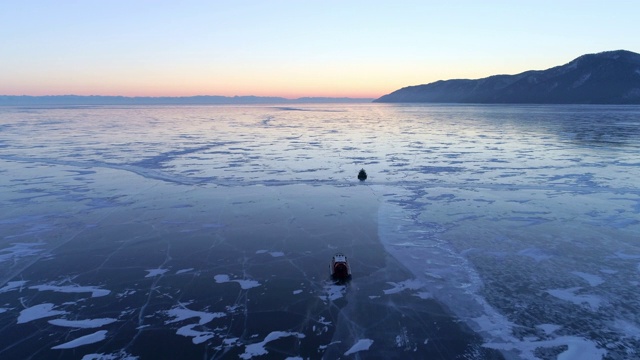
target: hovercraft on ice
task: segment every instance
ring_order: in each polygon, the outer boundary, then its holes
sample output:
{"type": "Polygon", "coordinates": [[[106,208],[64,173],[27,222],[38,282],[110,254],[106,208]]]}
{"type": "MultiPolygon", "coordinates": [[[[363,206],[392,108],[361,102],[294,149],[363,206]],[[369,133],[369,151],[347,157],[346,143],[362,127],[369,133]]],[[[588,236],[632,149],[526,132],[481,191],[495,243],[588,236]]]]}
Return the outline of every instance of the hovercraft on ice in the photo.
{"type": "Polygon", "coordinates": [[[347,260],[346,256],[340,253],[333,255],[331,262],[330,269],[331,277],[335,280],[348,280],[351,276],[351,269],[347,260]]]}

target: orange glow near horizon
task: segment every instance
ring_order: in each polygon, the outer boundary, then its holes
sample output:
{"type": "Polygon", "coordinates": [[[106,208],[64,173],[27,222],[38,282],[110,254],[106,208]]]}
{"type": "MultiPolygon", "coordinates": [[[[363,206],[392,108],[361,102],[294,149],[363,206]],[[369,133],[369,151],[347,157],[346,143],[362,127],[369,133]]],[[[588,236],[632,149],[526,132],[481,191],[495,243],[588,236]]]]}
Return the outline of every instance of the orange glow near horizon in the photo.
{"type": "Polygon", "coordinates": [[[330,80],[304,79],[298,81],[286,81],[275,77],[257,80],[243,78],[214,80],[200,79],[193,81],[193,77],[178,81],[179,76],[166,76],[156,79],[125,77],[107,79],[91,77],[92,81],[56,81],[51,79],[35,83],[28,83],[17,81],[12,85],[8,83],[0,84],[0,95],[54,96],[59,95],[149,97],[183,97],[207,95],[212,96],[245,96],[278,97],[293,99],[304,97],[339,97],[362,98],[378,98],[407,84],[375,84],[371,81],[367,82],[348,80],[334,83],[330,80]]]}
{"type": "Polygon", "coordinates": [[[218,96],[329,97],[377,98],[404,87],[452,79],[476,79],[499,74],[514,74],[529,70],[541,70],[564,64],[583,54],[609,50],[625,49],[638,52],[639,42],[635,37],[619,35],[636,33],[639,2],[602,2],[576,7],[573,2],[523,3],[463,1],[459,3],[417,1],[371,5],[367,2],[233,1],[160,2],[111,0],[107,1],[56,1],[47,6],[35,6],[29,1],[4,1],[0,16],[4,29],[11,30],[11,36],[3,36],[0,95],[80,95],[174,97],[204,95],[218,96]]]}
{"type": "Polygon", "coordinates": [[[350,91],[346,90],[342,91],[321,90],[313,91],[277,90],[269,90],[261,89],[253,91],[245,89],[229,90],[202,89],[198,90],[186,89],[180,90],[174,89],[166,89],[128,88],[125,90],[113,90],[102,88],[91,89],[87,87],[75,89],[71,88],[46,90],[41,88],[37,89],[27,89],[9,92],[5,91],[0,93],[0,96],[54,96],[67,95],[90,96],[113,96],[136,97],[180,97],[203,96],[224,96],[228,97],[241,96],[278,97],[289,99],[295,99],[305,97],[352,98],[377,98],[398,89],[392,89],[388,91],[373,91],[367,92],[354,90],[350,91]]]}

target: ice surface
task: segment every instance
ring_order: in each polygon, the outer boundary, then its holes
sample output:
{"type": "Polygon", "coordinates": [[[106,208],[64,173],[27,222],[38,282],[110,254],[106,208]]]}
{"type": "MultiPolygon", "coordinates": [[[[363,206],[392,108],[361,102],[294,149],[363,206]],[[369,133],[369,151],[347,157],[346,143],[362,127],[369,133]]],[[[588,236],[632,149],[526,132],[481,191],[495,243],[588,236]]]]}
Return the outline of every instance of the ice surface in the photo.
{"type": "Polygon", "coordinates": [[[640,109],[636,106],[547,106],[401,105],[364,104],[360,105],[316,105],[293,108],[262,106],[147,107],[2,107],[0,115],[0,358],[82,358],[91,359],[260,357],[259,353],[280,358],[341,358],[363,339],[372,341],[371,350],[351,353],[351,357],[500,359],[637,358],[640,351],[639,283],[640,261],[640,160],[640,109]],[[353,280],[338,284],[328,278],[328,261],[336,251],[348,255],[353,267],[353,280]],[[98,328],[82,344],[97,340],[96,345],[51,349],[83,338],[98,328]],[[361,167],[370,175],[364,183],[355,178],[361,167]]]}

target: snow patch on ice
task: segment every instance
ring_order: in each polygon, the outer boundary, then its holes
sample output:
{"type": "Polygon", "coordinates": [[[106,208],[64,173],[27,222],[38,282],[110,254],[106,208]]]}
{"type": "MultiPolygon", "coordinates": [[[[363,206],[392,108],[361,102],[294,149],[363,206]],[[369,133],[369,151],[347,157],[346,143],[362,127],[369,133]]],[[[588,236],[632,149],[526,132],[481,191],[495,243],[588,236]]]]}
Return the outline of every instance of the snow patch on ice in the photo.
{"type": "Polygon", "coordinates": [[[9,281],[4,287],[0,288],[0,293],[4,293],[10,291],[18,289],[20,289],[28,282],[26,281],[9,281]]]}
{"type": "Polygon", "coordinates": [[[425,285],[417,279],[410,279],[398,283],[392,282],[386,282],[394,287],[390,289],[384,290],[384,293],[388,295],[391,294],[395,294],[403,291],[407,289],[413,290],[417,290],[423,287],[425,285]]]}
{"type": "Polygon", "coordinates": [[[245,359],[249,359],[255,356],[259,356],[268,354],[268,352],[265,348],[265,345],[269,342],[285,337],[294,336],[300,339],[305,338],[304,334],[296,332],[274,331],[265,337],[265,338],[262,342],[247,345],[244,353],[239,355],[240,358],[245,359]]]}
{"type": "MultiPolygon", "coordinates": [[[[446,302],[458,317],[465,320],[473,329],[479,332],[489,341],[512,342],[517,340],[511,333],[515,325],[491,306],[481,294],[482,282],[480,276],[465,257],[437,236],[437,229],[418,238],[411,234],[411,239],[408,238],[411,228],[424,229],[424,224],[418,223],[413,223],[414,214],[410,208],[383,201],[378,207],[378,233],[385,250],[403,264],[412,272],[416,279],[424,284],[425,291],[422,295],[427,296],[427,290],[436,300],[446,302]],[[410,251],[404,251],[392,245],[396,243],[406,241],[421,242],[429,245],[414,248],[410,251]],[[407,227],[402,231],[398,231],[399,226],[407,227]]],[[[547,257],[538,251],[525,251],[523,254],[541,259],[547,257]]],[[[388,191],[386,186],[374,186],[377,193],[383,194],[388,191]]],[[[402,290],[399,286],[386,291],[402,290]]]]}
{"type": "Polygon", "coordinates": [[[284,256],[284,252],[278,251],[270,251],[262,249],[263,250],[258,250],[254,253],[257,254],[263,254],[268,253],[273,257],[280,257],[284,256]]]}
{"type": "Polygon", "coordinates": [[[618,272],[617,270],[607,269],[600,269],[600,273],[601,271],[602,273],[610,275],[617,274],[618,272]]]}
{"type": "Polygon", "coordinates": [[[571,302],[577,305],[581,305],[587,304],[591,309],[595,311],[599,308],[601,302],[601,298],[596,295],[582,294],[576,294],[576,292],[583,288],[580,287],[573,287],[575,288],[563,289],[551,289],[546,291],[553,296],[563,300],[571,302]]]}
{"type": "Polygon", "coordinates": [[[214,280],[218,283],[236,282],[240,285],[241,289],[245,290],[260,286],[262,285],[258,282],[259,281],[244,279],[232,280],[231,281],[229,276],[224,274],[214,275],[214,280]]]}
{"type": "Polygon", "coordinates": [[[634,338],[640,340],[640,327],[636,324],[624,319],[616,319],[614,322],[613,327],[623,334],[625,337],[629,337],[634,338]]]}
{"type": "Polygon", "coordinates": [[[176,271],[176,274],[180,274],[192,271],[193,270],[195,269],[193,268],[186,268],[188,269],[183,269],[176,271]]]}
{"type": "Polygon", "coordinates": [[[99,342],[106,338],[107,330],[101,330],[94,333],[80,337],[76,339],[63,344],[52,347],[51,349],[69,349],[78,347],[99,342]]]}
{"type": "Polygon", "coordinates": [[[209,313],[209,312],[191,310],[185,307],[184,304],[179,304],[178,306],[166,311],[166,315],[173,317],[173,319],[165,321],[165,324],[173,323],[192,318],[199,318],[198,324],[202,325],[207,323],[211,321],[216,318],[224,317],[226,314],[222,312],[209,313]]]}
{"type": "Polygon", "coordinates": [[[208,331],[199,331],[194,329],[195,326],[201,326],[198,324],[191,324],[180,327],[175,334],[187,337],[192,337],[193,344],[200,344],[214,337],[216,335],[212,332],[208,331]]]}
{"type": "Polygon", "coordinates": [[[22,310],[17,320],[17,324],[27,323],[31,321],[54,316],[55,316],[67,313],[65,311],[57,310],[53,310],[55,304],[47,303],[36,305],[22,310]]]}
{"type": "Polygon", "coordinates": [[[632,254],[628,254],[621,252],[616,252],[615,254],[618,258],[626,260],[635,260],[640,259],[640,255],[632,254]]]}
{"type": "Polygon", "coordinates": [[[144,270],[148,272],[148,274],[144,277],[147,278],[153,277],[157,276],[160,276],[169,271],[168,269],[157,268],[155,269],[150,269],[144,270]]]}
{"type": "Polygon", "coordinates": [[[536,248],[529,248],[520,251],[516,254],[526,256],[531,258],[537,262],[540,262],[551,258],[553,257],[545,253],[541,250],[536,248]]]}
{"type": "Polygon", "coordinates": [[[221,318],[227,315],[222,312],[215,312],[213,313],[201,311],[197,311],[186,308],[185,304],[180,303],[179,305],[165,312],[167,315],[173,317],[173,319],[165,321],[165,324],[169,324],[193,318],[199,318],[198,323],[185,325],[179,328],[176,332],[177,335],[188,337],[192,337],[192,342],[195,344],[200,344],[214,337],[214,333],[210,331],[200,331],[195,329],[195,328],[206,324],[217,318],[221,318]]]}
{"type": "Polygon", "coordinates": [[[604,280],[600,277],[596,275],[591,274],[577,271],[574,271],[571,273],[579,277],[588,282],[590,286],[594,287],[604,283],[604,280]]]}
{"type": "Polygon", "coordinates": [[[323,295],[321,295],[318,297],[324,301],[334,301],[338,299],[343,297],[346,291],[346,286],[340,285],[331,284],[326,286],[325,286],[323,290],[324,291],[323,295]]]}
{"type": "Polygon", "coordinates": [[[110,292],[110,290],[102,289],[98,287],[90,286],[83,286],[71,285],[67,286],[47,285],[36,285],[34,286],[30,286],[29,289],[35,289],[39,291],[51,291],[65,293],[85,293],[90,292],[92,297],[100,297],[108,295],[110,292]]]}
{"type": "Polygon", "coordinates": [[[504,339],[508,339],[508,341],[514,341],[515,339],[511,335],[514,324],[504,318],[484,314],[480,316],[472,319],[481,331],[491,335],[492,338],[504,339]]]}
{"type": "Polygon", "coordinates": [[[520,351],[520,358],[533,360],[537,358],[534,353],[537,348],[549,348],[561,346],[568,346],[567,350],[558,355],[557,360],[564,360],[578,359],[585,360],[600,360],[608,353],[603,349],[598,348],[594,342],[579,337],[571,336],[563,336],[555,339],[542,341],[526,341],[506,343],[486,343],[482,346],[489,348],[508,351],[513,350],[520,351]]]}
{"type": "Polygon", "coordinates": [[[4,262],[9,260],[14,261],[20,258],[29,256],[33,256],[37,255],[45,249],[36,248],[45,244],[43,243],[14,243],[9,248],[0,249],[0,263],[4,262]]]}
{"type": "Polygon", "coordinates": [[[344,353],[345,356],[350,355],[357,352],[363,351],[367,351],[373,343],[374,341],[370,339],[360,339],[348,350],[344,353]]]}
{"type": "Polygon", "coordinates": [[[81,360],[137,360],[140,358],[127,353],[123,350],[118,351],[120,352],[108,354],[99,353],[87,354],[83,356],[81,360]]]}
{"type": "Polygon", "coordinates": [[[50,320],[48,322],[53,325],[64,327],[81,328],[98,328],[111,323],[117,321],[117,319],[111,318],[99,318],[95,319],[75,320],[60,319],[56,319],[50,320]]]}
{"type": "Polygon", "coordinates": [[[535,326],[545,332],[545,334],[549,335],[553,333],[559,329],[563,327],[562,326],[553,324],[540,324],[535,326]]]}
{"type": "Polygon", "coordinates": [[[297,295],[303,292],[303,290],[294,290],[293,293],[295,295],[297,295]]]}
{"type": "Polygon", "coordinates": [[[230,281],[230,279],[228,275],[223,274],[219,274],[214,276],[214,281],[215,279],[216,283],[225,283],[230,281]]]}
{"type": "Polygon", "coordinates": [[[415,294],[413,295],[423,299],[433,299],[433,295],[429,292],[423,291],[415,294]]]}

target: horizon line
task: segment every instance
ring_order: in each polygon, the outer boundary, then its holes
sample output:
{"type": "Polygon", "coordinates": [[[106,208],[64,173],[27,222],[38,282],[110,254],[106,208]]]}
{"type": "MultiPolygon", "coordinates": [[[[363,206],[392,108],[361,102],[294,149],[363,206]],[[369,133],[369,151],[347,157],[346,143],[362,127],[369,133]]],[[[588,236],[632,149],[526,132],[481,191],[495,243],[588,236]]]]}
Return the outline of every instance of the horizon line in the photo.
{"type": "Polygon", "coordinates": [[[36,95],[22,94],[18,95],[12,94],[0,94],[0,97],[69,97],[88,97],[125,98],[131,99],[140,98],[158,99],[165,98],[171,98],[175,99],[186,98],[200,98],[204,97],[223,98],[227,98],[231,99],[238,98],[272,98],[290,100],[297,100],[310,98],[315,99],[343,99],[366,100],[372,100],[378,97],[340,96],[306,96],[292,97],[273,95],[202,95],[204,94],[196,95],[105,95],[93,94],[89,95],[67,94],[58,94],[36,95]]]}

